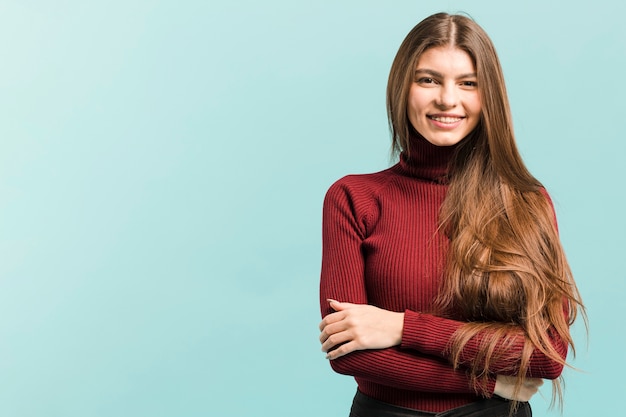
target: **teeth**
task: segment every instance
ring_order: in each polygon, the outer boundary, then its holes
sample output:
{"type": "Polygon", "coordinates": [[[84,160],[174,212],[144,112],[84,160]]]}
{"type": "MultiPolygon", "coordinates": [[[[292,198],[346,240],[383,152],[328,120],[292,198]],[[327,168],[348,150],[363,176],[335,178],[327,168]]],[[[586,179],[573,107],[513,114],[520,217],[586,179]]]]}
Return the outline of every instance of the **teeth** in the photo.
{"type": "Polygon", "coordinates": [[[442,123],[454,123],[459,121],[463,118],[455,117],[431,117],[431,119],[442,123]]]}

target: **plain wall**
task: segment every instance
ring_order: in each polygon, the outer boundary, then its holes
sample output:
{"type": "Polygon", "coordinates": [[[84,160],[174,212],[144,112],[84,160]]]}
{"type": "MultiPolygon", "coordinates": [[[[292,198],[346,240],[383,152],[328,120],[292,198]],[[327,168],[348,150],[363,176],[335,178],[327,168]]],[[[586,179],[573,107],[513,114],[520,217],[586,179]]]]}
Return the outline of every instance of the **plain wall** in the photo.
{"type": "MultiPolygon", "coordinates": [[[[419,20],[437,11],[466,12],[487,30],[497,47],[505,71],[519,147],[531,171],[546,185],[556,204],[562,239],[590,316],[589,344],[580,323],[574,329],[579,355],[571,363],[581,371],[566,369],[565,417],[617,414],[626,388],[622,349],[626,343],[621,314],[625,289],[624,154],[626,150],[622,123],[626,93],[626,2],[611,1],[393,1],[127,1],[2,1],[0,10],[0,415],[21,417],[158,416],[346,416],[356,386],[352,378],[333,374],[317,342],[321,206],[326,188],[342,175],[377,171],[391,165],[384,99],[388,69],[403,37],[419,20]]],[[[549,411],[550,384],[532,400],[535,416],[559,416],[558,410],[549,411]]]]}

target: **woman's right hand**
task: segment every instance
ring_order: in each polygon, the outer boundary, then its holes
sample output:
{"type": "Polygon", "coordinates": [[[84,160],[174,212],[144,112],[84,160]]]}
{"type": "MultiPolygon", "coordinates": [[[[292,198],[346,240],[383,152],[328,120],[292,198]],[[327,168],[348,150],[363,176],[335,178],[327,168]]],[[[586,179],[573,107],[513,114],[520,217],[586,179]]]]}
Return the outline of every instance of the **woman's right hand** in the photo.
{"type": "Polygon", "coordinates": [[[494,394],[506,399],[511,400],[525,402],[529,401],[532,396],[538,391],[539,387],[543,385],[543,380],[539,378],[526,378],[517,392],[515,392],[515,388],[517,377],[501,375],[497,375],[494,391],[494,394]]]}

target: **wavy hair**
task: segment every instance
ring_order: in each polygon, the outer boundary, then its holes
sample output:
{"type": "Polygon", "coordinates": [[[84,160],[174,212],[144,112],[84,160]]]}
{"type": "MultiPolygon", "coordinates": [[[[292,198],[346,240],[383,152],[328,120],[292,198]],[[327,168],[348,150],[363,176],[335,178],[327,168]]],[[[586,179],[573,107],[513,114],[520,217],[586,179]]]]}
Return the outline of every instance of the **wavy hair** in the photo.
{"type": "MultiPolygon", "coordinates": [[[[565,344],[574,348],[569,327],[584,308],[559,239],[552,205],[540,182],[532,176],[524,164],[515,143],[510,110],[501,66],[492,42],[482,28],[467,16],[440,13],[428,17],[411,30],[401,45],[392,65],[387,88],[387,110],[394,151],[411,152],[409,136],[410,124],[407,113],[408,97],[419,57],[431,47],[454,46],[468,53],[475,65],[482,110],[481,118],[475,130],[460,142],[451,163],[449,190],[440,212],[440,228],[450,239],[444,277],[434,308],[439,314],[467,322],[455,334],[449,347],[453,365],[468,367],[477,390],[486,390],[492,364],[499,359],[508,358],[505,347],[517,335],[523,334],[524,346],[520,355],[505,372],[517,375],[517,390],[521,388],[525,378],[530,377],[529,366],[532,353],[537,350],[561,365],[565,365],[564,352],[565,344]],[[473,337],[480,341],[479,353],[471,363],[462,363],[462,349],[473,337]]],[[[553,382],[553,399],[562,404],[561,377],[553,382]]]]}

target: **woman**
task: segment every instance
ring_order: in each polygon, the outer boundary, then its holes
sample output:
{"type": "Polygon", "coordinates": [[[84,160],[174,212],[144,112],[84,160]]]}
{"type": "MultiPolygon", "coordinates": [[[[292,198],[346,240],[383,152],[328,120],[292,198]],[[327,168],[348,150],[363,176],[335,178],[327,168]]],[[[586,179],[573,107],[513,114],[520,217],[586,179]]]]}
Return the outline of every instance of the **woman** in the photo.
{"type": "Polygon", "coordinates": [[[400,153],[399,163],[379,173],[343,177],[330,188],[324,201],[323,250],[320,297],[323,320],[320,325],[322,348],[335,371],[354,376],[359,385],[350,416],[469,416],[532,415],[527,402],[546,378],[553,380],[554,393],[560,398],[559,380],[569,346],[574,347],[568,330],[582,305],[558,237],[553,208],[544,187],[527,171],[516,148],[502,71],[494,47],[485,32],[469,18],[441,13],[426,18],[411,31],[401,45],[392,66],[387,89],[387,105],[394,150],[400,153]]]}

